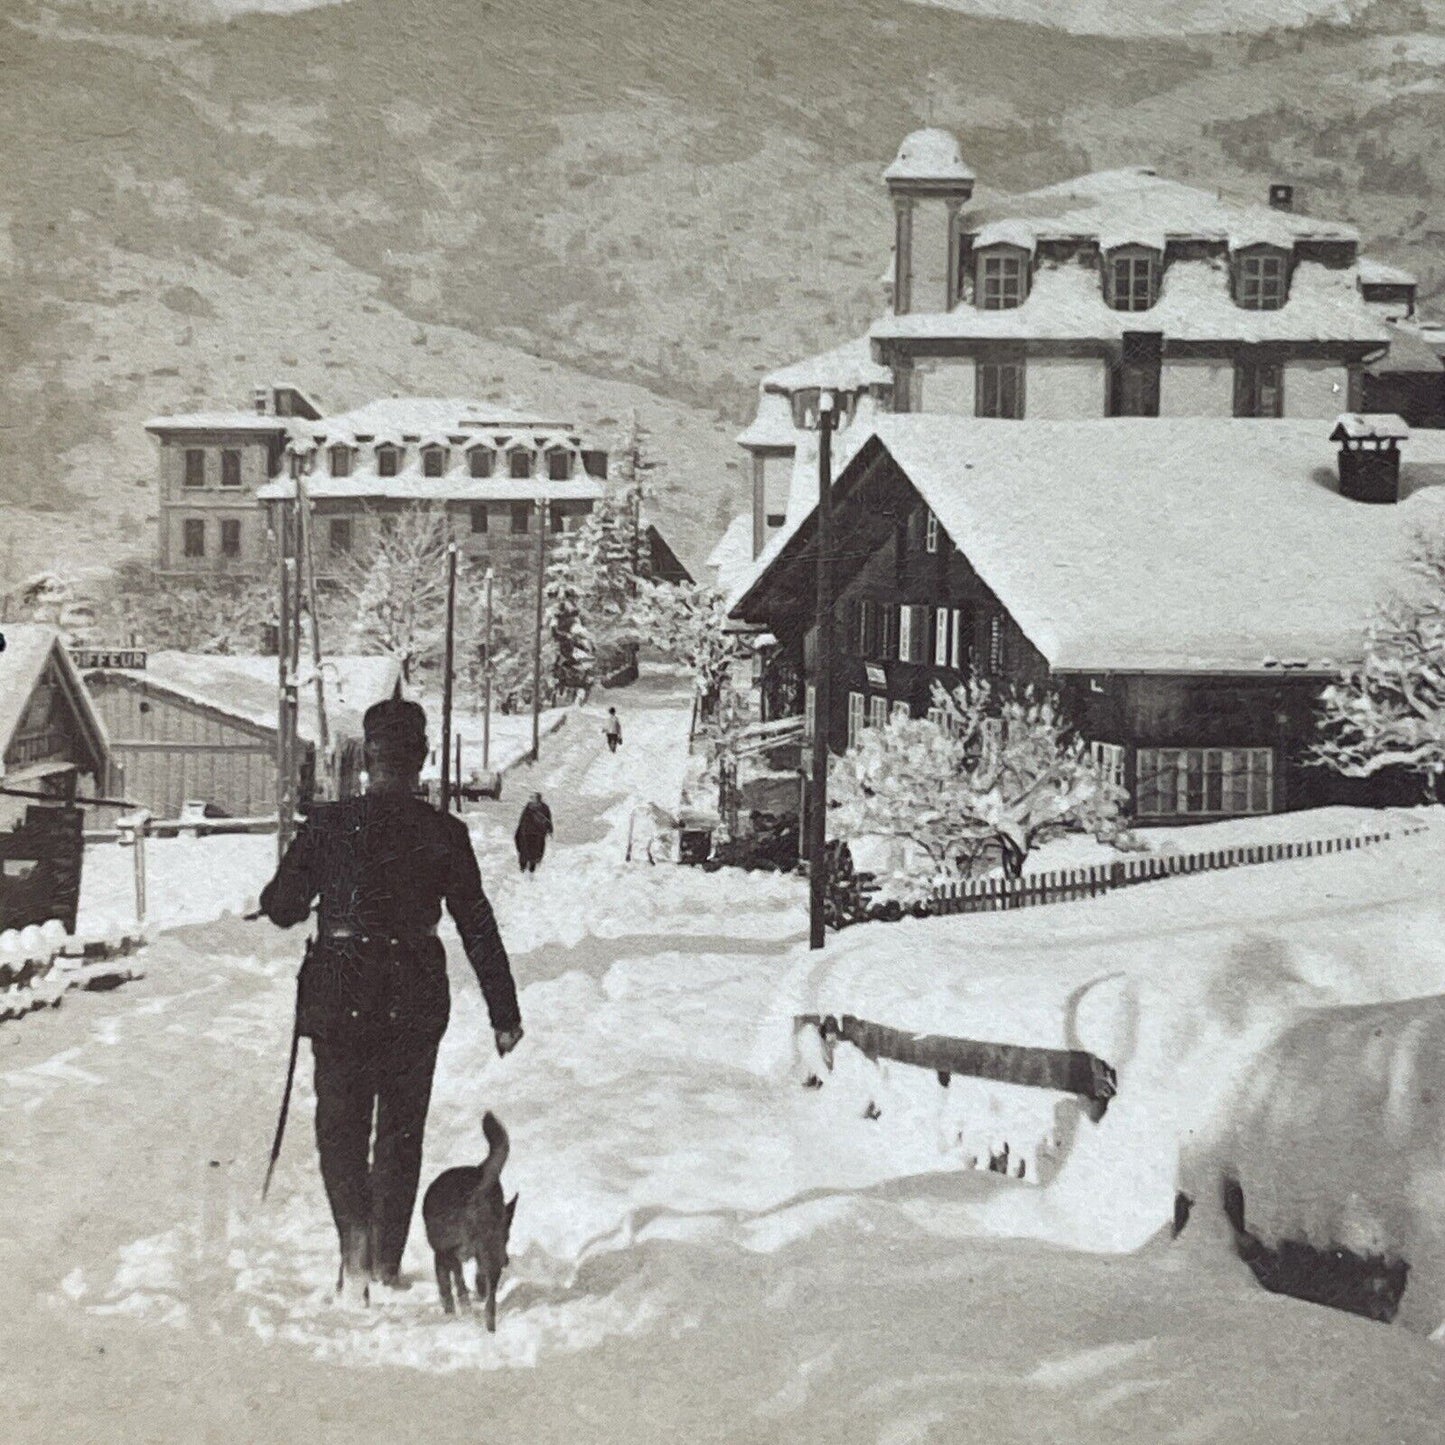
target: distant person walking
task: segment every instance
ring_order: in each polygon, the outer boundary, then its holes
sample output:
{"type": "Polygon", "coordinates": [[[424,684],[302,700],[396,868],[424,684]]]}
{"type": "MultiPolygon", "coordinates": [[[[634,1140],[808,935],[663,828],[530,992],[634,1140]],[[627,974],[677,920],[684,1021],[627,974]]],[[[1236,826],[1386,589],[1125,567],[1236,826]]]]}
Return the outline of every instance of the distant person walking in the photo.
{"type": "Polygon", "coordinates": [[[522,810],[514,836],[520,869],[525,873],[534,873],[545,852],[547,838],[554,833],[552,813],[539,791],[534,793],[522,810]]]}
{"type": "Polygon", "coordinates": [[[607,720],[604,726],[604,732],[610,752],[615,753],[621,744],[622,740],[622,729],[620,719],[617,715],[615,707],[609,707],[607,720]]]}

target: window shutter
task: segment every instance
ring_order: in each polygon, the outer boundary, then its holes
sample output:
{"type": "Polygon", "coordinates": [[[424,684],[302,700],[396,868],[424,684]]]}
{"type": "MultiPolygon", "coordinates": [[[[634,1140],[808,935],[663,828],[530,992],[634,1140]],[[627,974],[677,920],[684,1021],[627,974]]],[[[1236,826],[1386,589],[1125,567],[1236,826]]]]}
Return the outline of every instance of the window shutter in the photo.
{"type": "Polygon", "coordinates": [[[950,641],[950,609],[939,607],[935,611],[934,662],[936,666],[948,666],[950,657],[949,645],[950,641]]]}
{"type": "Polygon", "coordinates": [[[902,661],[912,661],[912,608],[908,606],[900,606],[898,613],[899,628],[898,649],[898,658],[902,661]]]}
{"type": "Polygon", "coordinates": [[[956,608],[952,609],[950,638],[949,665],[956,670],[961,670],[961,656],[963,648],[962,633],[964,622],[964,615],[962,609],[956,608]]]}

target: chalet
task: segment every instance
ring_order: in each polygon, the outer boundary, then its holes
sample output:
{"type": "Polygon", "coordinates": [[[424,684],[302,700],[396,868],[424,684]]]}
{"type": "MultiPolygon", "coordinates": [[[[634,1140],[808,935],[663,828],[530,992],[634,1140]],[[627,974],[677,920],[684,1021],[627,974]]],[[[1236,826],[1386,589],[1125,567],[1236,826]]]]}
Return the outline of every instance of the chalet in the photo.
{"type": "Polygon", "coordinates": [[[317,575],[335,575],[352,555],[366,556],[370,530],[408,506],[423,504],[444,509],[464,553],[481,557],[534,548],[539,525],[557,534],[574,529],[602,495],[608,456],[564,421],[516,414],[474,401],[417,397],[378,400],[344,414],[324,415],[318,405],[293,386],[257,387],[254,412],[211,412],[155,417],[145,425],[159,441],[160,529],[157,557],[160,571],[171,574],[257,573],[271,566],[275,506],[293,496],[299,475],[314,505],[317,575]]]}
{"type": "MultiPolygon", "coordinates": [[[[112,738],[114,754],[125,770],[127,797],[163,819],[177,818],[184,802],[204,801],[214,813],[234,817],[259,817],[276,812],[277,664],[275,657],[202,655],[159,651],[123,659],[124,667],[108,662],[87,670],[86,681],[112,738]]],[[[367,706],[390,695],[399,682],[399,669],[392,658],[343,656],[328,659],[322,666],[328,741],[342,794],[355,789],[360,765],[361,716],[367,706]]],[[[321,729],[313,686],[301,689],[298,728],[302,743],[303,796],[314,786],[321,729]]]]}
{"type": "Polygon", "coordinates": [[[764,717],[803,713],[805,730],[824,725],[835,752],[900,709],[916,717],[928,713],[934,681],[953,686],[971,668],[1008,685],[1046,684],[1059,690],[1072,720],[1128,794],[1140,821],[1205,819],[1382,796],[1301,761],[1322,686],[1360,656],[1367,621],[1408,578],[1406,563],[1422,532],[1445,525],[1445,432],[1410,433],[1397,418],[1344,417],[1337,423],[1219,419],[1042,421],[1022,427],[998,419],[895,414],[878,418],[841,468],[833,490],[836,612],[833,678],[827,717],[817,721],[812,684],[816,512],[810,508],[774,536],[729,604],[735,620],[766,629],[778,639],[763,677],[764,717]]]}
{"type": "Polygon", "coordinates": [[[931,127],[908,136],[883,176],[895,213],[887,308],[866,336],[764,376],[755,419],[738,438],[752,468],[754,553],[788,518],[795,479],[806,499],[815,485],[791,417],[790,399],[798,390],[821,387],[860,396],[854,426],[886,411],[1019,420],[1080,420],[1110,416],[1329,419],[1346,409],[1401,412],[1417,427],[1445,423],[1445,373],[1438,346],[1416,313],[1416,278],[1361,254],[1358,233],[1347,225],[1298,213],[1292,186],[1276,185],[1254,202],[1179,183],[1142,166],[1094,173],[1029,192],[975,203],[975,178],[951,132],[931,127]]]}
{"type": "Polygon", "coordinates": [[[0,825],[7,826],[18,820],[37,799],[20,797],[13,794],[35,794],[61,802],[78,794],[95,797],[104,793],[117,779],[112,778],[112,756],[105,725],[62,643],[60,631],[44,624],[4,624],[3,646],[0,650],[0,788],[14,792],[0,793],[0,825]]]}

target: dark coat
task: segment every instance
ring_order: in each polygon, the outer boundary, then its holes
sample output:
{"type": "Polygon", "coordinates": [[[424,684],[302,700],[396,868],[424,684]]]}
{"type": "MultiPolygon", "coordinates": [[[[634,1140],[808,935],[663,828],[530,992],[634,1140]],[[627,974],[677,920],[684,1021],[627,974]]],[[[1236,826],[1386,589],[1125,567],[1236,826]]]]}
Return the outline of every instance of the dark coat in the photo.
{"type": "Polygon", "coordinates": [[[303,964],[299,1000],[301,1033],[315,1037],[390,1025],[420,1038],[440,1038],[448,1021],[450,1004],[444,948],[434,932],[445,903],[482,989],[494,1030],[516,1029],[520,1016],[510,965],[464,823],[409,795],[383,792],[316,807],[295,838],[260,900],[263,913],[284,928],[305,920],[319,896],[318,935],[303,964]]]}
{"type": "Polygon", "coordinates": [[[545,850],[546,840],[553,832],[553,821],[550,809],[545,803],[532,798],[523,808],[514,835],[514,839],[519,856],[541,858],[545,850]]]}

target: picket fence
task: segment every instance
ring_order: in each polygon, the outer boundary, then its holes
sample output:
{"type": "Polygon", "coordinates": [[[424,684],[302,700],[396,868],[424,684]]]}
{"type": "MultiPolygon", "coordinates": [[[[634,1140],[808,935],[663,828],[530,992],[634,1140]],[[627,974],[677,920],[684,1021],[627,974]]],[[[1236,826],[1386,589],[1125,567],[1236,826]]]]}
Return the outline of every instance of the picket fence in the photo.
{"type": "Polygon", "coordinates": [[[1091,867],[1032,874],[1018,879],[996,878],[964,880],[939,887],[932,897],[930,912],[938,914],[961,914],[997,911],[1097,897],[1117,889],[1171,877],[1286,860],[1311,858],[1361,849],[1391,840],[1396,834],[1386,831],[1342,837],[1236,847],[1183,854],[1148,855],[1091,867]]]}

